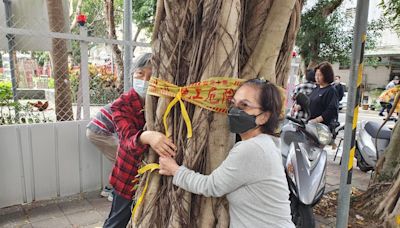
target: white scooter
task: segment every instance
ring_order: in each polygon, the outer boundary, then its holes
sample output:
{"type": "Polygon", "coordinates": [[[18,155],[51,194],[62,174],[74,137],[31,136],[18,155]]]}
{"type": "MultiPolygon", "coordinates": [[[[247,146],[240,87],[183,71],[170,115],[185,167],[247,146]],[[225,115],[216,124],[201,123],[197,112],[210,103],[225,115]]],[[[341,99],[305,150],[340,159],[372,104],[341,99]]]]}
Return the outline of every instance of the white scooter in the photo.
{"type": "Polygon", "coordinates": [[[366,172],[373,170],[376,165],[377,161],[383,154],[385,149],[388,145],[390,141],[391,133],[392,132],[389,128],[385,126],[380,130],[378,136],[377,134],[380,127],[379,123],[371,121],[362,121],[359,125],[356,140],[356,151],[355,156],[357,160],[357,165],[361,171],[366,172]],[[377,143],[377,152],[375,145],[375,140],[377,143]]]}
{"type": "MultiPolygon", "coordinates": [[[[328,127],[322,124],[308,123],[308,121],[286,117],[290,121],[282,127],[281,138],[281,151],[289,187],[290,193],[292,220],[297,227],[315,227],[315,222],[312,208],[321,198],[324,193],[325,186],[327,159],[327,153],[323,148],[330,143],[332,139],[332,135],[328,127]]],[[[299,94],[296,98],[296,103],[302,107],[302,109],[309,113],[309,98],[303,94],[299,94]]]]}

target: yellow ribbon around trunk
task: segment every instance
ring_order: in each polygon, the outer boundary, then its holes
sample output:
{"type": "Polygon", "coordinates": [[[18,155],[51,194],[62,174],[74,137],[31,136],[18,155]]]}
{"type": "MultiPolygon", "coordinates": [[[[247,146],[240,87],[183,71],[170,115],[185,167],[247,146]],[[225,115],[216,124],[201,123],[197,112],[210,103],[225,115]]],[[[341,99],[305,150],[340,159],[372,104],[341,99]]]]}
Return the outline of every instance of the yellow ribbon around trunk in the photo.
{"type": "Polygon", "coordinates": [[[178,102],[180,103],[180,105],[182,116],[186,124],[187,128],[187,136],[188,138],[192,137],[192,127],[190,119],[185,106],[182,100],[182,94],[180,89],[179,91],[175,97],[169,104],[163,116],[163,122],[165,129],[166,135],[169,139],[170,135],[170,134],[168,130],[167,119],[167,117],[171,110],[174,105],[178,102]]]}
{"type": "Polygon", "coordinates": [[[216,77],[203,81],[191,84],[187,86],[180,87],[166,81],[152,77],[149,82],[149,86],[147,94],[160,97],[172,97],[174,98],[169,104],[163,116],[163,122],[167,137],[169,137],[167,118],[172,108],[179,102],[180,104],[180,109],[187,128],[187,136],[189,139],[192,135],[192,127],[190,119],[183,101],[186,101],[211,111],[223,113],[227,113],[227,101],[232,98],[236,90],[245,80],[222,77],[216,77]]]}
{"type": "MultiPolygon", "coordinates": [[[[132,220],[133,222],[136,210],[139,206],[143,200],[147,190],[148,184],[150,178],[147,178],[144,189],[136,203],[132,211],[132,220]]],[[[159,164],[155,163],[152,163],[148,164],[138,170],[138,174],[142,175],[143,174],[148,171],[152,172],[155,170],[159,169],[159,164]]]]}

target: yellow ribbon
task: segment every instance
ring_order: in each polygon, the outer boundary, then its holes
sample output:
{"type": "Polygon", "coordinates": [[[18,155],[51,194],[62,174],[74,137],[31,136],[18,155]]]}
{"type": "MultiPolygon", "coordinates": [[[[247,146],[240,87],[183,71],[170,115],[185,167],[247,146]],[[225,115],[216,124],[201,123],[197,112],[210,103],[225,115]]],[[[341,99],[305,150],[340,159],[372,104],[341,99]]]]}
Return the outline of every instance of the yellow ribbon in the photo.
{"type": "MultiPolygon", "coordinates": [[[[136,210],[142,202],[144,198],[145,194],[147,190],[148,184],[150,178],[147,178],[144,189],[134,207],[132,211],[132,223],[134,220],[134,218],[136,210]]],[[[148,171],[150,171],[150,173],[160,168],[159,164],[155,163],[151,163],[149,164],[148,164],[138,170],[138,174],[143,174],[148,171]]]]}
{"type": "Polygon", "coordinates": [[[167,118],[173,106],[178,102],[180,103],[181,110],[182,114],[182,116],[186,124],[187,130],[187,138],[193,137],[192,136],[192,127],[190,119],[185,106],[182,100],[182,93],[181,88],[178,93],[177,93],[175,97],[169,104],[163,116],[163,122],[167,138],[168,136],[168,139],[171,135],[168,131],[167,118]]]}
{"type": "Polygon", "coordinates": [[[242,84],[244,80],[231,78],[220,77],[210,78],[206,80],[181,87],[160,79],[152,77],[150,80],[147,94],[162,97],[172,97],[174,98],[168,105],[163,117],[163,123],[167,137],[169,137],[167,118],[172,108],[179,102],[180,104],[182,116],[184,119],[187,129],[187,136],[189,139],[192,135],[192,127],[190,119],[183,101],[189,102],[198,106],[215,112],[226,113],[227,109],[226,101],[232,98],[236,89],[242,84]]]}

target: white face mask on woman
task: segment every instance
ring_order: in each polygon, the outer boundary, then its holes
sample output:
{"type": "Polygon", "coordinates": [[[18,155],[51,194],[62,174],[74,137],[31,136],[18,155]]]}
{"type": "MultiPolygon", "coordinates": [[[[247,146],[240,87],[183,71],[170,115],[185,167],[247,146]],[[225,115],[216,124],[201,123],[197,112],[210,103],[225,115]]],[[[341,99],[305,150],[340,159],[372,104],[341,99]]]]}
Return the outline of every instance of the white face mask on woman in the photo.
{"type": "Polygon", "coordinates": [[[140,97],[144,98],[146,95],[149,83],[148,81],[143,80],[134,78],[133,81],[133,87],[136,92],[137,92],[140,97]]]}

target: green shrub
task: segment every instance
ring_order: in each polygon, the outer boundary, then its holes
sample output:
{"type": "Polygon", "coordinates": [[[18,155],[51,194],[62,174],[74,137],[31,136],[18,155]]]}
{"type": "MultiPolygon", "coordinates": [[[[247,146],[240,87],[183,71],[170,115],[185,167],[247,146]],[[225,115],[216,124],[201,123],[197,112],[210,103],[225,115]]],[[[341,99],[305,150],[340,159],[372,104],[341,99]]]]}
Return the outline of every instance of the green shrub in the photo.
{"type": "Polygon", "coordinates": [[[55,86],[54,82],[54,79],[53,78],[49,78],[48,81],[48,88],[50,89],[54,89],[54,84],[55,86]]]}
{"type": "Polygon", "coordinates": [[[12,86],[11,82],[3,81],[4,82],[0,82],[0,102],[2,103],[12,99],[13,96],[12,91],[12,86]]]}
{"type": "MultiPolygon", "coordinates": [[[[89,90],[90,102],[91,104],[102,105],[108,104],[118,98],[121,94],[118,90],[117,79],[113,75],[109,74],[103,74],[99,72],[94,68],[94,70],[91,66],[89,71],[90,75],[89,90]]],[[[78,96],[79,82],[79,71],[72,71],[69,78],[71,87],[73,103],[77,103],[78,96]]]]}

